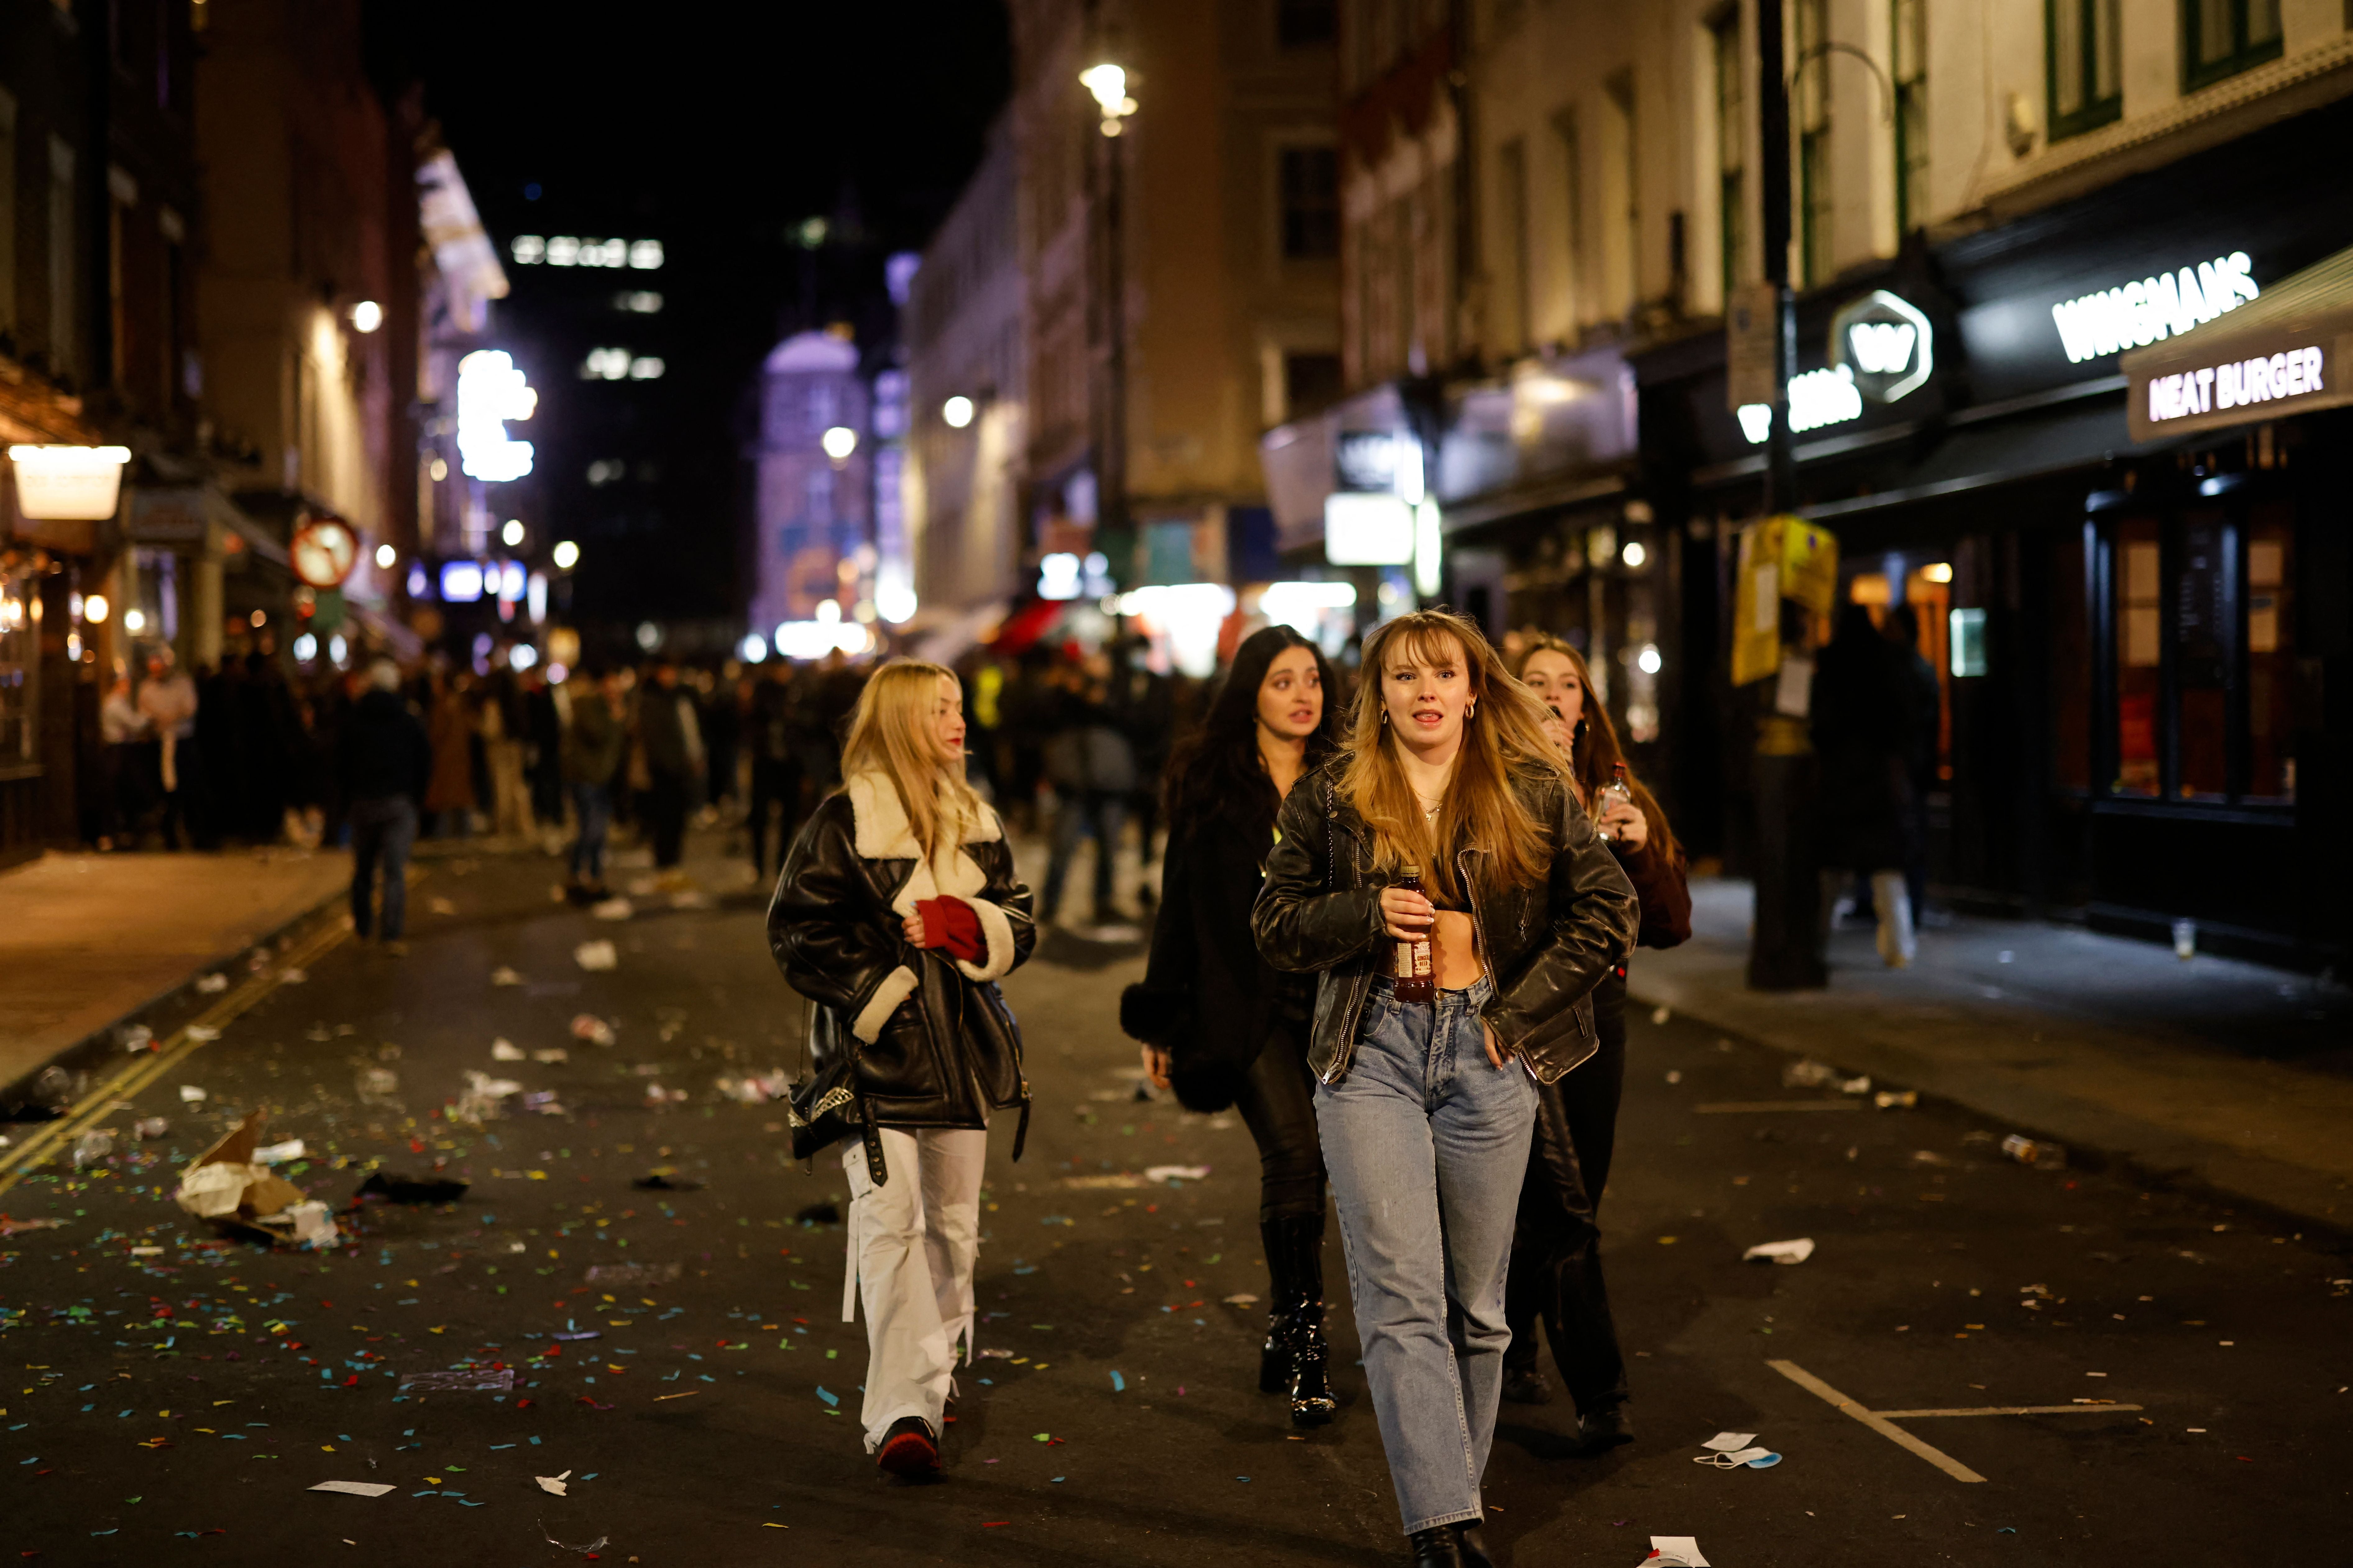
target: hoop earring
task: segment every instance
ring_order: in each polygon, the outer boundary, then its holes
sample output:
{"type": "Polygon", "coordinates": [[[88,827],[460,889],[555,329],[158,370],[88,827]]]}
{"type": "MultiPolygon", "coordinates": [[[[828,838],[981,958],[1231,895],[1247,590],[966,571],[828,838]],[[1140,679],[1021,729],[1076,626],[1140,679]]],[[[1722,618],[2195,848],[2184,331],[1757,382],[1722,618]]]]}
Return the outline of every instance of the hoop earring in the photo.
{"type": "Polygon", "coordinates": [[[1379,710],[1379,724],[1385,728],[1389,722],[1387,710],[1385,707],[1379,710]]]}
{"type": "Polygon", "coordinates": [[[1475,718],[1476,706],[1474,701],[1466,707],[1465,721],[1468,721],[1475,718]]]}

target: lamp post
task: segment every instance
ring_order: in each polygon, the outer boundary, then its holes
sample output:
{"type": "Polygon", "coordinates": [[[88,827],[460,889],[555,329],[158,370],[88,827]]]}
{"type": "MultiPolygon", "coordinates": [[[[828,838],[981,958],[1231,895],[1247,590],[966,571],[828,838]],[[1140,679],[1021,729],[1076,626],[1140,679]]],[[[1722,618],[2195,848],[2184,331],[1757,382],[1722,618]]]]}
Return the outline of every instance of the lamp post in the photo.
{"type": "Polygon", "coordinates": [[[1127,510],[1127,456],[1124,216],[1124,163],[1121,140],[1126,119],[1137,111],[1137,101],[1128,94],[1127,74],[1123,67],[1104,61],[1082,71],[1079,79],[1101,109],[1100,131],[1104,142],[1102,209],[1104,233],[1103,327],[1106,349],[1105,377],[1098,444],[1097,542],[1110,562],[1114,584],[1124,586],[1132,573],[1134,551],[1127,510]]]}

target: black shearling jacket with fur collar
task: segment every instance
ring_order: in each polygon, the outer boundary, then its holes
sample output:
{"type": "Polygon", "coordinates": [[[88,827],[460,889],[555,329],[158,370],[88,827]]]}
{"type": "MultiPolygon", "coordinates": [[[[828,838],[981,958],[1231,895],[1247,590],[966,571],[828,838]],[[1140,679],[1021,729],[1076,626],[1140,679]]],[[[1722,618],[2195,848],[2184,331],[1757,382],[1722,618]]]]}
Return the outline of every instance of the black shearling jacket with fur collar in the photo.
{"type": "MultiPolygon", "coordinates": [[[[997,815],[983,804],[926,864],[896,792],[883,773],[858,773],[818,805],[797,839],[780,876],[766,922],[772,952],[786,981],[814,1005],[807,1044],[815,1074],[837,1086],[819,1098],[806,1120],[853,1136],[877,1127],[972,1129],[985,1127],[989,1110],[1020,1106],[1026,1132],[1029,1101],[1018,1029],[995,983],[1029,957],[1036,941],[1030,890],[1018,879],[997,815]],[[961,898],[976,910],[987,942],[984,959],[976,964],[909,944],[901,924],[920,900],[945,895],[961,898]]],[[[867,1137],[871,1159],[880,1154],[879,1143],[867,1137]]]]}

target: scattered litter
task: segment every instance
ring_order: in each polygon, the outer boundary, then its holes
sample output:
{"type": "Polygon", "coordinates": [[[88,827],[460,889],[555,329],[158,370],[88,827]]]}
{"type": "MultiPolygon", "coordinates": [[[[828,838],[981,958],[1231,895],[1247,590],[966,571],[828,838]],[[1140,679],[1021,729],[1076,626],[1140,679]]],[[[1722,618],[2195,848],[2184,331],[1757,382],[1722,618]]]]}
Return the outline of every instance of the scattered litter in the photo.
{"type": "Polygon", "coordinates": [[[657,1109],[672,1104],[683,1103],[688,1098],[688,1091],[681,1089],[666,1089],[658,1083],[649,1083],[646,1091],[646,1100],[649,1107],[657,1109]]]}
{"type": "Polygon", "coordinates": [[[379,1068],[362,1068],[355,1076],[354,1084],[356,1091],[363,1101],[379,1101],[396,1095],[400,1088],[397,1074],[389,1069],[379,1068]]]}
{"type": "Polygon", "coordinates": [[[1911,1155],[1911,1163],[1921,1165],[1945,1167],[1952,1166],[1955,1163],[1952,1159],[1936,1152],[1928,1150],[1917,1150],[1911,1155]]]}
{"type": "Polygon", "coordinates": [[[1683,1079],[1683,1072],[1679,1069],[1669,1069],[1665,1075],[1665,1081],[1670,1085],[1676,1085],[1681,1083],[1683,1079]]]}
{"type": "Polygon", "coordinates": [[[574,955],[578,967],[587,972],[607,972],[617,968],[617,952],[614,943],[608,940],[596,940],[581,943],[575,950],[574,955]]]}
{"type": "Polygon", "coordinates": [[[293,1139],[257,1149],[253,1156],[254,1162],[262,1164],[273,1164],[302,1159],[307,1150],[301,1139],[293,1139]]]}
{"type": "Polygon", "coordinates": [[[419,1177],[381,1168],[369,1173],[354,1195],[354,1203],[374,1197],[395,1204],[434,1205],[456,1202],[463,1196],[470,1184],[466,1181],[444,1177],[419,1177]]]}
{"type": "Polygon", "coordinates": [[[602,1047],[609,1047],[615,1043],[617,1036],[613,1026],[594,1016],[583,1013],[575,1016],[570,1025],[570,1031],[574,1037],[602,1047]]]}
{"type": "Polygon", "coordinates": [[[624,921],[633,918],[635,907],[627,897],[617,896],[591,906],[590,912],[596,919],[610,921],[624,921]]]}
{"type": "Polygon", "coordinates": [[[72,1149],[71,1163],[76,1171],[104,1162],[113,1152],[116,1135],[109,1130],[93,1130],[85,1131],[77,1138],[72,1149]]]}
{"type": "Polygon", "coordinates": [[[1894,1091],[1883,1089],[1873,1096],[1873,1103],[1879,1109],[1915,1109],[1919,1099],[1915,1090],[1894,1091]]]}
{"type": "Polygon", "coordinates": [[[1694,1538],[1652,1535],[1651,1539],[1652,1551],[1643,1561],[1643,1568],[1709,1568],[1708,1560],[1702,1554],[1694,1538]]]}
{"type": "Polygon", "coordinates": [[[200,994],[214,994],[225,992],[228,984],[227,977],[223,973],[216,972],[200,976],[195,983],[195,988],[200,994]]]}
{"type": "Polygon", "coordinates": [[[201,1105],[207,1097],[207,1093],[203,1088],[189,1084],[184,1084],[179,1087],[179,1095],[184,1103],[194,1105],[201,1105]]]}
{"type": "Polygon", "coordinates": [[[1767,1468],[1780,1462],[1781,1456],[1759,1446],[1710,1453],[1694,1457],[1694,1463],[1725,1469],[1742,1468],[1767,1468]]]}
{"type": "Polygon", "coordinates": [[[1785,1065],[1780,1078],[1784,1088],[1814,1088],[1828,1087],[1840,1081],[1840,1075],[1836,1068],[1828,1064],[1807,1058],[1797,1062],[1785,1065]]]}
{"type": "Polygon", "coordinates": [[[586,1283],[608,1285],[651,1285],[675,1282],[680,1277],[681,1266],[673,1262],[662,1264],[619,1264],[593,1266],[586,1272],[585,1277],[586,1283]]]}
{"type": "Polygon", "coordinates": [[[1161,1165],[1145,1169],[1144,1175],[1147,1182],[1155,1184],[1173,1181],[1198,1181],[1206,1178],[1211,1170],[1209,1166],[1161,1165]]]}
{"type": "Polygon", "coordinates": [[[555,1476],[536,1476],[533,1479],[543,1491],[560,1497],[567,1495],[567,1481],[573,1471],[568,1468],[555,1476]]]}
{"type": "Polygon", "coordinates": [[[257,1110],[199,1157],[185,1172],[174,1197],[183,1209],[227,1231],[276,1244],[289,1242],[321,1247],[335,1241],[339,1233],[323,1203],[309,1200],[301,1190],[275,1174],[256,1159],[256,1143],[266,1114],[257,1110]]]}
{"type": "Polygon", "coordinates": [[[1728,1452],[1745,1447],[1754,1443],[1757,1434],[1746,1433],[1721,1432],[1701,1445],[1704,1448],[1715,1452],[1728,1452]]]}
{"type": "Polygon", "coordinates": [[[61,1228],[70,1222],[61,1219],[40,1217],[26,1219],[14,1219],[0,1213],[0,1239],[24,1232],[52,1228],[61,1228]]]}
{"type": "Polygon", "coordinates": [[[506,1038],[501,1037],[492,1041],[491,1053],[494,1060],[504,1061],[519,1061],[526,1059],[526,1054],[506,1038]]]}
{"type": "Polygon", "coordinates": [[[2000,1144],[2001,1152],[2016,1162],[2037,1169],[2058,1170],[2066,1167],[2066,1152],[2063,1146],[2051,1142],[2030,1139],[2021,1134],[2010,1134],[2000,1144]]]}
{"type": "Polygon", "coordinates": [[[207,1043],[219,1039],[222,1031],[216,1026],[192,1023],[186,1026],[183,1031],[188,1040],[198,1043],[207,1043]]]}
{"type": "Polygon", "coordinates": [[[980,1358],[1008,1360],[1014,1355],[1010,1349],[997,1347],[987,1347],[980,1350],[977,1353],[980,1358]]]}
{"type": "Polygon", "coordinates": [[[518,986],[524,984],[524,978],[512,967],[501,966],[492,971],[490,983],[496,987],[518,986]]]}
{"type": "Polygon", "coordinates": [[[633,1181],[632,1186],[638,1190],[679,1192],[691,1192],[702,1190],[704,1184],[677,1176],[669,1170],[655,1172],[633,1181]]]}
{"type": "Polygon", "coordinates": [[[1762,1244],[1749,1247],[1743,1255],[1743,1261],[1770,1261],[1778,1264],[1795,1265],[1806,1261],[1815,1250],[1815,1244],[1811,1238],[1796,1239],[1762,1244]]]}
{"type": "Polygon", "coordinates": [[[141,1119],[134,1122],[132,1130],[136,1137],[142,1141],[153,1141],[166,1136],[169,1131],[169,1122],[164,1117],[157,1116],[141,1119]]]}
{"type": "Polygon", "coordinates": [[[127,1026],[120,1032],[118,1038],[122,1048],[127,1052],[138,1052],[153,1049],[154,1039],[153,1028],[143,1023],[127,1026]]]}
{"type": "Polygon", "coordinates": [[[144,1257],[162,1256],[166,1249],[161,1246],[134,1246],[130,1250],[130,1256],[136,1258],[144,1257]]]}
{"type": "Polygon", "coordinates": [[[329,1480],[308,1488],[311,1491],[333,1493],[367,1498],[380,1498],[395,1490],[395,1486],[389,1484],[353,1481],[329,1480]]]}
{"type": "Polygon", "coordinates": [[[532,1060],[544,1064],[563,1063],[568,1061],[568,1051],[563,1047],[543,1047],[530,1052],[532,1060]]]}
{"type": "Polygon", "coordinates": [[[417,1373],[402,1375],[398,1385],[400,1393],[469,1392],[509,1393],[513,1385],[514,1373],[512,1368],[473,1369],[417,1373]]]}
{"type": "Polygon", "coordinates": [[[1671,1010],[1667,1005],[1662,1005],[1655,1007],[1651,1016],[1651,1021],[1653,1026],[1663,1026],[1669,1022],[1671,1016],[1671,1010]]]}
{"type": "Polygon", "coordinates": [[[566,1551],[580,1554],[593,1553],[600,1551],[608,1544],[609,1538],[601,1535],[593,1542],[581,1545],[575,1545],[558,1541],[554,1537],[546,1534],[543,1521],[539,1526],[547,1543],[566,1551]]]}
{"type": "Polygon", "coordinates": [[[458,908],[454,901],[445,897],[434,896],[427,899],[428,912],[438,916],[454,916],[458,911],[458,908]]]}
{"type": "Polygon", "coordinates": [[[290,966],[280,972],[279,978],[281,984],[299,984],[306,983],[308,979],[307,971],[301,968],[290,966]]]}
{"type": "Polygon", "coordinates": [[[1842,1094],[1853,1096],[1869,1095],[1872,1091],[1872,1080],[1867,1075],[1839,1080],[1837,1086],[1842,1094]]]}
{"type": "Polygon", "coordinates": [[[1244,1292],[1231,1295],[1222,1299],[1224,1304],[1246,1307],[1258,1304],[1261,1299],[1253,1294],[1244,1292]]]}
{"type": "Polygon", "coordinates": [[[765,1074],[745,1074],[741,1077],[723,1077],[715,1080],[718,1089],[729,1099],[746,1104],[759,1104],[782,1100],[787,1097],[791,1079],[780,1070],[765,1074]]]}

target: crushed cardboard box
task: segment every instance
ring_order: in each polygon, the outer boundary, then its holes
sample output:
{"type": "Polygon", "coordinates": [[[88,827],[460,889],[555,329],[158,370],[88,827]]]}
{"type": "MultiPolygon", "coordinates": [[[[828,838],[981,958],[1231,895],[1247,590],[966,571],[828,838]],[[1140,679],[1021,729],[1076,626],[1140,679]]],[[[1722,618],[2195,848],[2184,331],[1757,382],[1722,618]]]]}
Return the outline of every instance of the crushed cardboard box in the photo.
{"type": "Polygon", "coordinates": [[[257,1159],[257,1146],[265,1114],[257,1110],[199,1157],[184,1174],[174,1197],[185,1210],[226,1231],[278,1245],[332,1246],[340,1234],[324,1203],[308,1199],[301,1188],[277,1175],[257,1159]]]}

